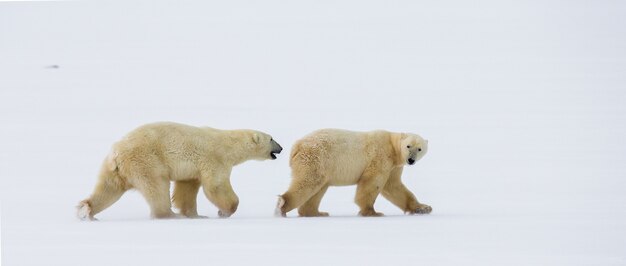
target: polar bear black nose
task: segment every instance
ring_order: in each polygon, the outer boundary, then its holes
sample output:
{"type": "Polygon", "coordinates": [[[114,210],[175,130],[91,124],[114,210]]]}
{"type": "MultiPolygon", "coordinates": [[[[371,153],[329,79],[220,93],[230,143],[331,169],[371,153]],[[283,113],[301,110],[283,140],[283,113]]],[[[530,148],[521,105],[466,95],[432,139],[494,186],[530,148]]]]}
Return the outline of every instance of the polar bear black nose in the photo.
{"type": "Polygon", "coordinates": [[[277,153],[280,153],[283,149],[277,142],[278,148],[277,153]]]}
{"type": "Polygon", "coordinates": [[[273,140],[272,139],[273,144],[276,144],[272,146],[274,146],[274,149],[271,151],[274,153],[281,153],[283,149],[282,146],[273,140]]]}
{"type": "Polygon", "coordinates": [[[415,159],[411,158],[409,158],[408,161],[409,164],[412,165],[415,163],[415,159]]]}

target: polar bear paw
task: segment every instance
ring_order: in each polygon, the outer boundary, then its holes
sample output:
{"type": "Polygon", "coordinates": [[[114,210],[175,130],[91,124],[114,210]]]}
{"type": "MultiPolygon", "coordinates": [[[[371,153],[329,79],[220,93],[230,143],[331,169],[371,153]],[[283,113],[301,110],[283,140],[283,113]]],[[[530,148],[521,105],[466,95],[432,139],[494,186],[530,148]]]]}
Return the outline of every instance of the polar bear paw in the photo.
{"type": "Polygon", "coordinates": [[[286,213],[282,211],[283,206],[285,205],[285,201],[283,197],[282,196],[278,196],[278,200],[276,208],[274,213],[275,217],[286,217],[286,213]]]}
{"type": "Polygon", "coordinates": [[[329,213],[327,212],[322,212],[316,211],[318,212],[304,213],[299,213],[299,216],[302,217],[328,217],[329,215],[329,213]]]}
{"type": "Polygon", "coordinates": [[[77,207],[77,217],[81,220],[86,221],[84,220],[91,221],[97,220],[91,214],[91,208],[88,202],[85,200],[86,201],[81,201],[77,207]]]}
{"type": "Polygon", "coordinates": [[[432,207],[428,205],[424,204],[419,204],[418,207],[412,210],[407,211],[408,214],[428,214],[432,212],[432,207]]]}
{"type": "Polygon", "coordinates": [[[316,216],[321,217],[328,217],[329,215],[329,213],[327,212],[318,212],[318,215],[316,216]]]}
{"type": "Polygon", "coordinates": [[[365,217],[379,217],[384,216],[384,214],[379,212],[377,212],[373,209],[364,209],[359,212],[359,215],[365,217]]]}
{"type": "Polygon", "coordinates": [[[227,218],[231,216],[232,216],[233,213],[232,212],[228,212],[220,210],[218,212],[218,216],[221,218],[227,218]]]}

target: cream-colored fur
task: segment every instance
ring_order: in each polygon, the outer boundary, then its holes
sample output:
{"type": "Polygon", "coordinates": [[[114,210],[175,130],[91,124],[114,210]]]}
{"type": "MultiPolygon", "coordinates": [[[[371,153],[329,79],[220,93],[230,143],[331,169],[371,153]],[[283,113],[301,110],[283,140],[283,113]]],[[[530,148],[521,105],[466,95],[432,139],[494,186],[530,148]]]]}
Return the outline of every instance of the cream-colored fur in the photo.
{"type": "Polygon", "coordinates": [[[82,219],[92,219],[97,214],[117,201],[125,191],[133,188],[139,190],[150,206],[152,216],[156,218],[168,218],[177,216],[171,211],[171,201],[182,215],[190,218],[199,217],[196,208],[197,193],[202,188],[207,198],[219,208],[219,217],[228,217],[236,211],[239,201],[230,183],[230,176],[232,167],[248,160],[256,160],[275,159],[275,153],[280,153],[282,147],[272,139],[270,135],[255,130],[222,130],[205,127],[195,127],[176,123],[162,122],[142,126],[129,133],[120,141],[114,144],[111,152],[104,161],[95,190],[91,196],[78,204],[78,216],[82,219]],[[175,182],[173,195],[170,201],[170,180],[175,182]]]}
{"type": "Polygon", "coordinates": [[[360,208],[359,214],[363,216],[381,216],[382,214],[375,211],[373,205],[379,193],[407,213],[431,213],[432,207],[419,203],[413,194],[401,183],[401,176],[403,168],[406,164],[412,164],[423,157],[428,148],[427,141],[415,134],[395,133],[384,131],[358,132],[335,129],[325,129],[311,133],[295,143],[292,149],[290,159],[290,165],[292,169],[292,181],[287,192],[279,196],[276,212],[277,215],[286,216],[287,212],[297,208],[300,216],[329,216],[324,212],[319,212],[318,208],[324,194],[329,186],[357,185],[355,201],[360,208]]]}

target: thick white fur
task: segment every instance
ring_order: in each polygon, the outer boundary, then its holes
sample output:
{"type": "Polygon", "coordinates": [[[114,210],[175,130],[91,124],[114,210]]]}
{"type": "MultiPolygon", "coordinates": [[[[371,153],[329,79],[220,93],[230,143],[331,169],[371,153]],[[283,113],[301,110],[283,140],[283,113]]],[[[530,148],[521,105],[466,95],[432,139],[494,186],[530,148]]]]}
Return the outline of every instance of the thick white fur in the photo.
{"type": "Polygon", "coordinates": [[[111,152],[104,161],[100,174],[98,183],[91,197],[81,202],[78,209],[79,218],[92,217],[117,201],[124,192],[132,188],[139,190],[150,205],[152,216],[156,218],[171,218],[176,217],[171,209],[171,201],[180,209],[182,215],[189,217],[198,217],[196,207],[196,195],[201,187],[208,199],[219,208],[219,216],[224,217],[232,216],[238,205],[238,198],[230,185],[230,175],[232,167],[249,160],[260,160],[271,159],[271,154],[280,146],[272,140],[271,136],[262,132],[251,130],[222,130],[205,127],[196,127],[175,123],[162,122],[142,126],[129,133],[120,141],[114,144],[111,152]],[[170,201],[170,181],[175,181],[174,195],[170,201]]]}
{"type": "Polygon", "coordinates": [[[355,200],[361,209],[360,214],[364,216],[376,216],[383,215],[374,211],[373,206],[376,197],[381,193],[393,203],[405,211],[411,213],[424,213],[429,206],[418,203],[413,194],[402,184],[400,179],[403,167],[408,164],[414,163],[423,157],[428,148],[427,141],[415,134],[399,133],[384,131],[359,132],[335,129],[326,129],[313,132],[296,142],[292,148],[290,160],[290,165],[292,169],[292,182],[287,192],[280,196],[276,212],[283,216],[289,211],[297,207],[300,216],[325,216],[329,214],[318,211],[319,204],[327,188],[333,186],[357,185],[357,194],[355,200]]]}

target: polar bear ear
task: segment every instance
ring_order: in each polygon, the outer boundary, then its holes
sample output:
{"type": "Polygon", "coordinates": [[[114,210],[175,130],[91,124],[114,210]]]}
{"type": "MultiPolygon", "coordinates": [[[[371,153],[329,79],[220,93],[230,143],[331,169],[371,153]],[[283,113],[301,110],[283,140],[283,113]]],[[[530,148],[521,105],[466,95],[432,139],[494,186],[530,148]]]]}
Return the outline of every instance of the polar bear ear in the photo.
{"type": "Polygon", "coordinates": [[[260,140],[260,137],[258,133],[253,133],[252,139],[254,143],[258,144],[260,140]]]}

